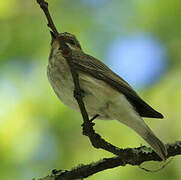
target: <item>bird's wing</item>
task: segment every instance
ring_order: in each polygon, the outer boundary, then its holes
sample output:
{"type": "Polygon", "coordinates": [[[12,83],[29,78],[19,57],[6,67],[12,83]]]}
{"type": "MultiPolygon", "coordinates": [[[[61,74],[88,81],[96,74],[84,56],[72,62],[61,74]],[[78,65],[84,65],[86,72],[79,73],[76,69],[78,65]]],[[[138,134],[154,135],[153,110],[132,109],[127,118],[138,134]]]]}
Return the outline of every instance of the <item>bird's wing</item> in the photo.
{"type": "Polygon", "coordinates": [[[133,106],[140,116],[145,117],[159,118],[163,118],[163,115],[155,110],[140,98],[137,94],[132,88],[129,84],[116,74],[109,68],[103,63],[97,59],[89,55],[85,54],[83,55],[85,56],[80,55],[78,52],[74,51],[72,55],[73,62],[76,68],[80,71],[90,75],[97,79],[102,80],[108,84],[116,90],[121,93],[124,94],[127,99],[133,106]]]}

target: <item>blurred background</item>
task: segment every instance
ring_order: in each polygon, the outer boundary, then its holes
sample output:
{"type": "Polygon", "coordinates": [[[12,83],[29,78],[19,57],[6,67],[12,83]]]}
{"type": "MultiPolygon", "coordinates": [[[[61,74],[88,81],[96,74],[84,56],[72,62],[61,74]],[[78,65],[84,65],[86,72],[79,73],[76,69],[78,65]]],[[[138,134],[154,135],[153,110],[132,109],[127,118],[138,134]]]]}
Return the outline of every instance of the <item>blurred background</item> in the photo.
{"type": "MultiPolygon", "coordinates": [[[[87,137],[82,136],[81,129],[82,119],[79,113],[75,112],[61,103],[58,99],[50,86],[46,74],[50,45],[50,37],[45,17],[35,0],[1,0],[0,5],[0,127],[0,179],[5,180],[28,180],[48,175],[52,169],[68,169],[82,163],[86,164],[104,157],[113,157],[109,152],[93,149],[87,137]]],[[[75,34],[80,41],[85,52],[100,59],[131,84],[137,91],[141,97],[156,109],[164,114],[165,120],[144,119],[154,131],[165,143],[181,140],[181,40],[181,0],[175,0],[128,0],[116,0],[112,1],[106,0],[55,0],[49,3],[49,7],[56,25],[61,32],[66,31],[75,34]]],[[[149,173],[132,166],[120,167],[99,173],[89,178],[91,180],[103,180],[132,179],[163,180],[172,179],[177,180],[181,179],[181,157],[177,156],[167,167],[156,173],[149,173]]],[[[101,121],[97,120],[95,128],[105,139],[120,147],[135,147],[146,144],[135,132],[116,121],[101,121]]]]}

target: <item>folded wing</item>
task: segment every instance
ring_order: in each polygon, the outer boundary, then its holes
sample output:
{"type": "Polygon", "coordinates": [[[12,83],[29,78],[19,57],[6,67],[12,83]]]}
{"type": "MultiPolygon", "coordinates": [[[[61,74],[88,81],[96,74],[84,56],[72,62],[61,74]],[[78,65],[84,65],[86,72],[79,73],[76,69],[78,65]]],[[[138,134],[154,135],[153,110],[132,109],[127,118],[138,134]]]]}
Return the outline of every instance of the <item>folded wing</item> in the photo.
{"type": "Polygon", "coordinates": [[[89,55],[85,54],[84,55],[86,56],[80,56],[78,52],[73,52],[73,63],[74,63],[77,70],[90,75],[97,79],[102,80],[108,84],[116,90],[125,95],[125,96],[128,100],[130,102],[141,117],[158,118],[163,118],[163,115],[155,110],[140,98],[137,94],[132,88],[129,84],[116,74],[109,68],[103,63],[97,59],[89,55]]]}

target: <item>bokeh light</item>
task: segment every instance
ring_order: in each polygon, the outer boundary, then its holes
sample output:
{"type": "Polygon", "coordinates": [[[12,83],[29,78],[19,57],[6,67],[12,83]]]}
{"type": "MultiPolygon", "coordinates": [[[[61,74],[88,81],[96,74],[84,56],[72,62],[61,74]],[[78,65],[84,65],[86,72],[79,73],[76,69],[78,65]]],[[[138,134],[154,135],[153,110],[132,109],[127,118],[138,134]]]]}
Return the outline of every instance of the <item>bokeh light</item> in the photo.
{"type": "Polygon", "coordinates": [[[167,64],[167,58],[166,52],[162,45],[152,36],[147,35],[143,33],[136,34],[121,38],[116,38],[116,40],[111,43],[106,56],[105,59],[107,59],[108,63],[112,69],[130,83],[133,87],[138,88],[142,88],[146,86],[156,82],[164,72],[167,64]]]}
{"type": "Polygon", "coordinates": [[[91,0],[80,0],[81,2],[86,4],[95,8],[99,6],[104,4],[107,0],[98,0],[100,1],[94,0],[89,1],[91,0]]]}

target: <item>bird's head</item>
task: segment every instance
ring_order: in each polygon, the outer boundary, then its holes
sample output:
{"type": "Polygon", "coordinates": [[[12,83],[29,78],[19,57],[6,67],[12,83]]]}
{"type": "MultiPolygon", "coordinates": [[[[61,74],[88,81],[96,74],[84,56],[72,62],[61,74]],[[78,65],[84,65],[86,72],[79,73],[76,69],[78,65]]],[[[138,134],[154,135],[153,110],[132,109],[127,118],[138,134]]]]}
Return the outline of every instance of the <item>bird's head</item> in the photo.
{"type": "Polygon", "coordinates": [[[65,42],[67,46],[68,45],[72,50],[81,50],[81,47],[79,42],[76,37],[72,34],[66,32],[62,33],[59,34],[57,39],[57,37],[56,37],[52,31],[50,31],[52,40],[51,41],[51,45],[54,50],[56,49],[57,50],[61,50],[61,48],[59,44],[59,41],[61,44],[61,40],[65,42]]]}

